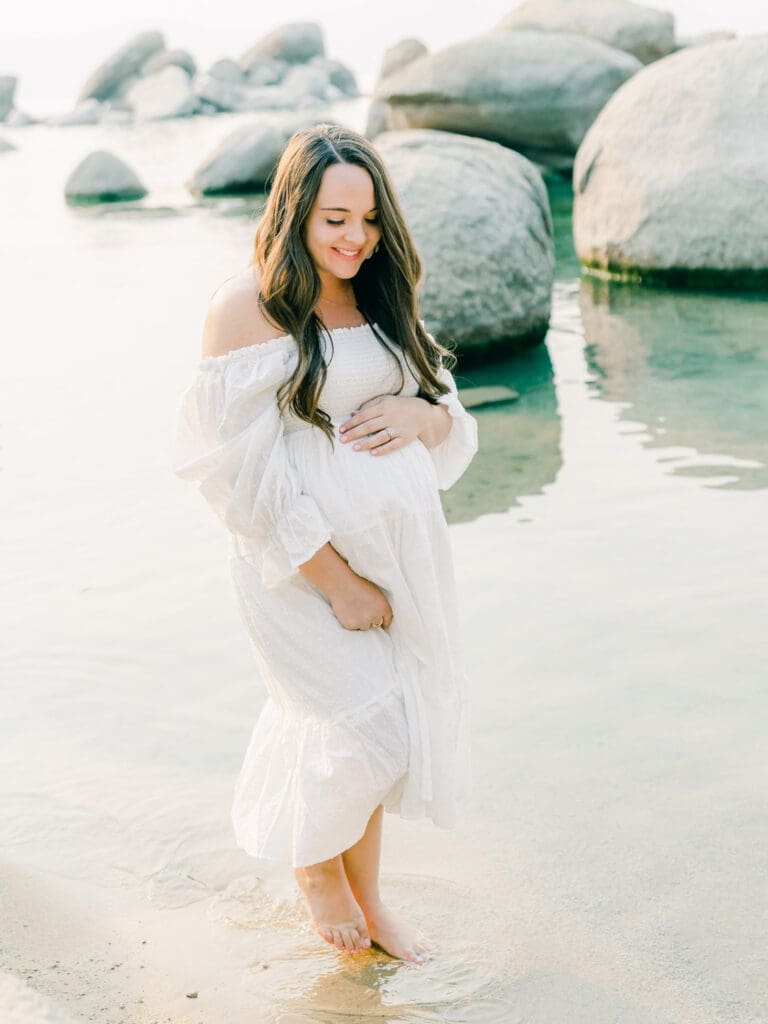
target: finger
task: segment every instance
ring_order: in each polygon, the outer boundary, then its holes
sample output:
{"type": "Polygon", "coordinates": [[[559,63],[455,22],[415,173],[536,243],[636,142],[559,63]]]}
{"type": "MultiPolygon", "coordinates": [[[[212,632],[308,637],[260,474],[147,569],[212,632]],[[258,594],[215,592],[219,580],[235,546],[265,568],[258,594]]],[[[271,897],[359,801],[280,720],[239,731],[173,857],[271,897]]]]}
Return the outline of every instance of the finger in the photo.
{"type": "Polygon", "coordinates": [[[388,452],[389,451],[397,450],[400,446],[400,437],[394,437],[388,441],[378,444],[371,448],[371,454],[376,455],[388,452]]]}
{"type": "Polygon", "coordinates": [[[345,439],[349,438],[354,439],[366,436],[381,428],[384,424],[384,417],[379,414],[360,418],[356,418],[356,422],[351,426],[343,423],[339,429],[340,436],[345,439]]]}

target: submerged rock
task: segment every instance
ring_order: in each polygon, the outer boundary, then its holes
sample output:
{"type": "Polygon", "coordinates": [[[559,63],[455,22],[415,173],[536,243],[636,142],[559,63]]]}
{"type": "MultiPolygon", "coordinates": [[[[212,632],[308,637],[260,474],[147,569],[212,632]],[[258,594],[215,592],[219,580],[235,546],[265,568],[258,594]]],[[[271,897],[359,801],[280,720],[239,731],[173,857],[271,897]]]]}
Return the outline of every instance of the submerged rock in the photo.
{"type": "Polygon", "coordinates": [[[141,198],[147,194],[147,190],[135,172],[122,160],[110,151],[96,150],[88,154],[71,173],[65,185],[65,196],[69,202],[106,202],[141,198]]]}
{"type": "Polygon", "coordinates": [[[765,201],[768,158],[768,34],[683,50],[643,69],[612,97],[583,141],[574,165],[574,241],[578,257],[586,267],[614,276],[684,285],[765,286],[768,282],[768,205],[765,201]]]}
{"type": "Polygon", "coordinates": [[[428,326],[440,340],[455,340],[463,353],[509,352],[538,342],[545,336],[550,314],[554,267],[553,230],[547,192],[540,174],[526,158],[494,142],[431,129],[382,133],[374,142],[393,178],[425,269],[421,308],[428,326]]]}
{"type": "Polygon", "coordinates": [[[675,51],[674,18],[671,13],[623,0],[525,0],[497,24],[497,29],[527,29],[574,34],[591,38],[632,54],[645,64],[675,51]]]}
{"type": "Polygon", "coordinates": [[[590,125],[614,91],[642,67],[636,57],[581,36],[527,30],[505,31],[487,32],[433,54],[421,57],[384,80],[377,94],[387,104],[387,124],[392,128],[435,128],[486,138],[516,149],[543,164],[571,167],[572,157],[590,125]]]}
{"type": "Polygon", "coordinates": [[[109,99],[126,80],[138,75],[145,62],[155,53],[165,49],[164,36],[158,31],[149,31],[134,36],[110,55],[89,77],[78,94],[78,102],[92,97],[101,100],[109,99]]]}

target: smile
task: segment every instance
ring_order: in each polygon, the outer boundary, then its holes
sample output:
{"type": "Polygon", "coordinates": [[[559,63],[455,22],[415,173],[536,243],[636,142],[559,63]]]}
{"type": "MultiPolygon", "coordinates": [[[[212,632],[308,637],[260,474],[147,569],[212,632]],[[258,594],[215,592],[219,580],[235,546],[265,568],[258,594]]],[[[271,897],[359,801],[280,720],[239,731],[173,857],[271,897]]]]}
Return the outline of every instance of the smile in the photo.
{"type": "Polygon", "coordinates": [[[344,257],[350,259],[357,258],[362,250],[351,250],[343,249],[336,247],[332,247],[334,251],[344,257]]]}

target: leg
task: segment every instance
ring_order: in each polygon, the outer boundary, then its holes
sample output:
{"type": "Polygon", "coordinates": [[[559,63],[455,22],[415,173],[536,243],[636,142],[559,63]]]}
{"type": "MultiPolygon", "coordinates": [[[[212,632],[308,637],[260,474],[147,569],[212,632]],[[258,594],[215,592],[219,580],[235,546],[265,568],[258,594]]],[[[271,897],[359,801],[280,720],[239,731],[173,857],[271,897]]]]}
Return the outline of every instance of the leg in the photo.
{"type": "Polygon", "coordinates": [[[405,923],[385,907],[381,900],[379,889],[379,870],[383,813],[383,805],[379,805],[370,818],[364,835],[357,843],[341,854],[350,889],[363,912],[371,939],[391,955],[415,963],[422,963],[425,954],[433,950],[434,946],[428,938],[413,927],[405,923]]]}
{"type": "Polygon", "coordinates": [[[370,940],[363,915],[352,893],[344,871],[341,854],[333,858],[307,867],[294,868],[294,876],[307,901],[311,912],[314,929],[328,942],[347,952],[358,952],[370,946],[370,940]]]}

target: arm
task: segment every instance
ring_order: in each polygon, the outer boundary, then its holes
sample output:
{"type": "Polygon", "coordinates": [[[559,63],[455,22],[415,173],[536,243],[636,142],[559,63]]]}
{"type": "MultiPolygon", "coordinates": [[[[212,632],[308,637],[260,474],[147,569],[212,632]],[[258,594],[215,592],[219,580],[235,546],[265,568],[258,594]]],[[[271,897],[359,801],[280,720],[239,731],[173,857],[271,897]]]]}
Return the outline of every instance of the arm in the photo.
{"type": "Polygon", "coordinates": [[[446,405],[440,402],[434,405],[425,399],[417,399],[425,404],[424,417],[425,423],[418,435],[427,448],[432,449],[442,442],[448,436],[452,423],[452,418],[446,405]]]}

